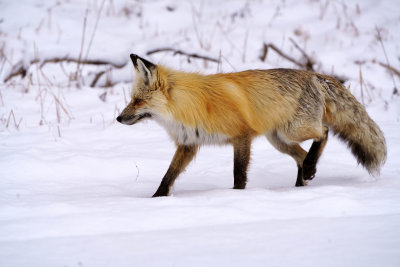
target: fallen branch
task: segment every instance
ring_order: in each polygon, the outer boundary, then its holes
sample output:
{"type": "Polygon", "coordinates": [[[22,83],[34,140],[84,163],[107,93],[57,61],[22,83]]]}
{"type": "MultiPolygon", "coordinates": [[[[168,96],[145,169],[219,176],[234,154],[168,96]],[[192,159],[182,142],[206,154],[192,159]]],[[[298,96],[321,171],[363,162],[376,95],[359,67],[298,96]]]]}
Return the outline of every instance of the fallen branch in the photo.
{"type": "MultiPolygon", "coordinates": [[[[103,60],[88,60],[90,59],[81,60],[73,58],[65,57],[61,57],[63,58],[54,58],[43,60],[40,66],[41,67],[48,63],[58,63],[62,62],[73,63],[85,64],[90,65],[109,65],[114,67],[115,68],[122,68],[128,63],[126,62],[122,64],[117,64],[109,61],[103,60]]],[[[31,63],[32,64],[37,62],[38,61],[31,63]]]]}
{"type": "MultiPolygon", "coordinates": [[[[43,60],[38,59],[34,59],[30,61],[30,65],[36,64],[40,63],[40,68],[41,68],[48,63],[62,63],[62,62],[82,64],[91,65],[106,65],[111,66],[118,69],[125,67],[128,61],[122,64],[119,64],[104,60],[92,60],[88,59],[82,60],[66,56],[64,57],[59,57],[51,58],[43,60]]],[[[22,61],[13,67],[11,72],[4,80],[4,82],[7,82],[14,77],[18,76],[25,77],[27,73],[27,68],[23,66],[22,61]]],[[[106,71],[97,74],[95,78],[99,75],[95,83],[94,80],[92,83],[94,87],[98,80],[106,71]]]]}
{"type": "Polygon", "coordinates": [[[90,87],[95,87],[98,81],[101,77],[102,75],[106,73],[106,70],[102,71],[101,71],[96,74],[95,77],[90,85],[90,87]]]}
{"type": "Polygon", "coordinates": [[[289,61],[293,63],[302,69],[313,71],[314,71],[313,66],[314,62],[309,60],[308,59],[306,63],[303,63],[286,54],[281,50],[271,43],[268,44],[264,43],[262,53],[260,57],[259,57],[261,61],[265,61],[268,53],[269,48],[270,49],[274,50],[277,54],[289,61]]]}
{"type": "Polygon", "coordinates": [[[23,79],[26,76],[27,72],[27,71],[22,64],[22,63],[14,66],[13,67],[11,72],[4,80],[4,82],[7,82],[14,77],[17,76],[21,75],[23,79]]]}
{"type": "Polygon", "coordinates": [[[193,58],[202,59],[213,62],[218,63],[219,63],[219,60],[214,58],[209,57],[200,55],[193,53],[188,53],[181,50],[177,50],[172,48],[157,48],[159,49],[154,49],[147,52],[146,55],[149,55],[161,52],[173,52],[173,55],[177,55],[177,54],[186,56],[189,58],[193,58]]]}

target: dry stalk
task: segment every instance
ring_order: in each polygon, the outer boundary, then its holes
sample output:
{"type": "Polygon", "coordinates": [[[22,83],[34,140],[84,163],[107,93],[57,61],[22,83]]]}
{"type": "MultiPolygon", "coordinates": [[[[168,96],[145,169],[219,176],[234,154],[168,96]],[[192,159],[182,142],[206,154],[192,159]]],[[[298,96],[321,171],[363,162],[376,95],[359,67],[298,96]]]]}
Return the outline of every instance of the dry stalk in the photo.
{"type": "Polygon", "coordinates": [[[137,183],[139,176],[140,173],[139,168],[136,162],[135,161],[135,165],[137,170],[137,175],[135,180],[137,183]]]}
{"type": "Polygon", "coordinates": [[[101,101],[106,102],[107,92],[106,90],[104,93],[103,91],[103,93],[99,95],[100,100],[103,100],[101,101]]]}
{"type": "MultiPolygon", "coordinates": [[[[377,39],[380,43],[386,60],[386,66],[388,66],[388,69],[395,69],[391,67],[386,51],[381,34],[381,29],[379,29],[376,25],[377,39]]],[[[389,72],[393,83],[394,88],[393,91],[393,95],[397,95],[398,93],[398,91],[396,83],[394,78],[393,71],[391,71],[389,72]]]]}
{"type": "Polygon", "coordinates": [[[222,61],[221,63],[222,52],[220,48],[219,53],[217,68],[217,73],[221,72],[222,68],[222,61]]]}
{"type": "Polygon", "coordinates": [[[115,123],[117,117],[120,113],[120,111],[116,104],[115,103],[114,113],[114,117],[112,123],[112,124],[115,123]]]}
{"type": "Polygon", "coordinates": [[[359,66],[359,79],[360,85],[361,97],[362,103],[365,107],[364,95],[363,88],[364,82],[362,74],[361,63],[359,66]]]}
{"type": "Polygon", "coordinates": [[[126,106],[128,103],[128,101],[126,96],[125,87],[123,87],[123,92],[125,104],[126,106]]]}
{"type": "Polygon", "coordinates": [[[108,70],[107,68],[106,74],[106,78],[105,87],[111,87],[113,86],[112,79],[112,70],[110,67],[108,70]]]}
{"type": "MultiPolygon", "coordinates": [[[[39,71],[39,67],[40,66],[36,65],[36,76],[38,88],[38,96],[40,99],[40,105],[41,119],[39,123],[39,125],[43,125],[45,123],[44,108],[44,100],[42,95],[42,91],[40,78],[39,71]]],[[[35,42],[34,45],[34,55],[36,59],[38,56],[38,50],[35,42]]],[[[47,94],[47,90],[45,90],[45,98],[47,94]]],[[[37,97],[36,98],[37,100],[37,97]]]]}
{"type": "Polygon", "coordinates": [[[61,121],[60,108],[62,109],[65,114],[68,118],[70,121],[72,118],[72,117],[65,106],[64,106],[60,100],[59,96],[58,96],[50,89],[54,86],[50,79],[47,77],[41,69],[41,73],[42,75],[45,79],[48,85],[48,91],[53,97],[55,101],[56,106],[56,110],[57,120],[59,124],[61,121]]]}
{"type": "Polygon", "coordinates": [[[10,113],[7,120],[6,127],[7,128],[9,127],[11,119],[13,119],[14,125],[14,127],[18,130],[19,130],[19,126],[22,120],[22,117],[17,124],[16,120],[13,110],[11,109],[10,113]]]}
{"type": "Polygon", "coordinates": [[[200,11],[197,11],[193,4],[192,7],[192,18],[194,30],[199,43],[200,47],[204,49],[204,45],[202,39],[203,39],[201,35],[197,26],[196,15],[199,19],[201,16],[203,4],[203,2],[201,2],[200,11]]]}
{"type": "Polygon", "coordinates": [[[228,64],[232,69],[233,71],[237,71],[233,64],[224,56],[222,54],[222,57],[228,64]]]}
{"type": "Polygon", "coordinates": [[[5,47],[5,45],[4,43],[0,50],[0,57],[1,61],[0,74],[0,76],[2,72],[3,73],[4,68],[5,64],[7,61],[4,51],[5,47]]]}
{"type": "Polygon", "coordinates": [[[392,66],[389,65],[382,62],[375,62],[374,60],[371,62],[376,63],[377,63],[384,68],[388,70],[400,78],[400,70],[397,69],[392,66]]]}
{"type": "Polygon", "coordinates": [[[295,39],[289,38],[289,39],[295,47],[297,49],[301,52],[305,60],[305,63],[302,64],[304,65],[306,70],[314,71],[314,67],[313,67],[315,63],[313,59],[293,40],[295,39]]]}
{"type": "Polygon", "coordinates": [[[81,40],[81,45],[79,54],[78,58],[76,74],[75,75],[75,80],[78,80],[78,76],[80,75],[80,65],[82,58],[82,54],[85,40],[86,32],[86,28],[88,12],[88,9],[86,9],[85,15],[83,23],[82,35],[81,40]]]}
{"type": "Polygon", "coordinates": [[[95,87],[98,81],[101,77],[102,75],[106,73],[106,71],[105,70],[98,72],[95,76],[95,77],[92,82],[91,81],[90,87],[95,87]]]}
{"type": "Polygon", "coordinates": [[[248,35],[249,31],[247,28],[245,35],[243,47],[242,62],[245,63],[246,59],[246,53],[247,47],[248,35]]]}
{"type": "Polygon", "coordinates": [[[0,99],[3,107],[4,107],[4,103],[3,98],[1,91],[0,92],[0,99]]]}
{"type": "Polygon", "coordinates": [[[86,53],[85,58],[86,60],[88,57],[89,53],[94,37],[97,30],[98,25],[102,11],[104,6],[105,0],[103,0],[101,4],[100,8],[97,14],[95,25],[89,42],[86,53]]]}

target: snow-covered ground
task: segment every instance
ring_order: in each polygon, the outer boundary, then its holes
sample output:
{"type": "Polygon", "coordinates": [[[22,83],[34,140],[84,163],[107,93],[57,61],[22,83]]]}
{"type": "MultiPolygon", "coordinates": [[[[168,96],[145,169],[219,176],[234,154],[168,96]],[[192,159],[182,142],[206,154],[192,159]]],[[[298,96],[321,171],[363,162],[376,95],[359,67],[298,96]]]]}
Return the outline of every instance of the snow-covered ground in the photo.
{"type": "Polygon", "coordinates": [[[0,1],[0,81],[4,80],[13,70],[13,66],[23,66],[27,71],[26,78],[15,77],[0,85],[0,266],[278,266],[400,266],[400,127],[399,96],[392,93],[400,79],[378,63],[388,64],[385,53],[392,67],[400,69],[400,7],[396,1],[229,1],[103,1],[36,1],[0,1]],[[157,188],[174,152],[174,146],[163,129],[151,121],[129,127],[115,122],[115,118],[128,99],[133,72],[129,63],[129,53],[134,53],[175,68],[212,73],[219,71],[236,71],[251,68],[297,67],[270,50],[264,63],[259,58],[264,43],[272,43],[296,59],[301,59],[301,52],[295,48],[290,37],[316,61],[315,70],[347,77],[349,87],[384,131],[388,147],[388,159],[379,177],[372,177],[356,163],[347,147],[331,135],[319,164],[316,178],[305,187],[294,188],[297,169],[292,159],[278,152],[263,138],[256,139],[252,147],[252,159],[247,190],[233,190],[232,147],[203,147],[194,161],[178,179],[170,197],[150,198],[157,188]],[[63,57],[78,58],[80,53],[83,59],[109,61],[126,67],[109,69],[102,65],[81,65],[77,82],[72,78],[78,67],[73,63],[48,63],[41,68],[32,61],[63,57]],[[220,64],[165,52],[146,56],[147,50],[168,47],[222,60],[220,64]],[[96,73],[107,70],[94,88],[89,86],[96,73]],[[116,85],[105,88],[106,79],[116,85]],[[81,50],[83,28],[86,32],[81,50]]]}

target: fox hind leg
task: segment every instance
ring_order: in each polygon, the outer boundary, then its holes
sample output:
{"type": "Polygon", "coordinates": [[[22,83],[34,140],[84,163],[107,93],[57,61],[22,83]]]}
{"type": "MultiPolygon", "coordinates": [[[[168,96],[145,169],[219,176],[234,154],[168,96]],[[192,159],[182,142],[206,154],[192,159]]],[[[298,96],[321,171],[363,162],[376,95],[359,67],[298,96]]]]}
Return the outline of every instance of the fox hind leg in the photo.
{"type": "Polygon", "coordinates": [[[305,157],[306,159],[307,152],[297,143],[288,143],[283,140],[282,139],[278,134],[277,131],[272,131],[274,132],[267,133],[266,136],[269,142],[279,151],[286,154],[290,155],[296,162],[298,168],[298,172],[296,182],[296,186],[301,186],[305,185],[305,182],[303,178],[303,164],[305,157]]]}
{"type": "Polygon", "coordinates": [[[322,138],[318,140],[314,140],[314,141],[311,146],[309,151],[306,156],[303,162],[303,179],[306,180],[311,180],[315,177],[316,169],[316,165],[320,156],[321,156],[323,150],[327,142],[328,138],[328,134],[329,130],[325,125],[323,130],[324,132],[322,138]]]}

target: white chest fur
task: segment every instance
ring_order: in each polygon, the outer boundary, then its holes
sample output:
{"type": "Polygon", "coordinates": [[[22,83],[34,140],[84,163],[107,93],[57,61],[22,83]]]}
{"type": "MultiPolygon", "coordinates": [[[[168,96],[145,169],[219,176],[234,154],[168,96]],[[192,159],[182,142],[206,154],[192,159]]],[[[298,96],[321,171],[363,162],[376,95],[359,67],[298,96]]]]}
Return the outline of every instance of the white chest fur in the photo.
{"type": "Polygon", "coordinates": [[[225,134],[213,133],[212,134],[208,133],[203,129],[199,127],[195,128],[188,127],[183,124],[176,121],[170,118],[166,118],[162,116],[153,116],[156,121],[162,126],[166,129],[169,134],[178,144],[185,145],[191,145],[214,144],[225,144],[228,138],[225,134]]]}

